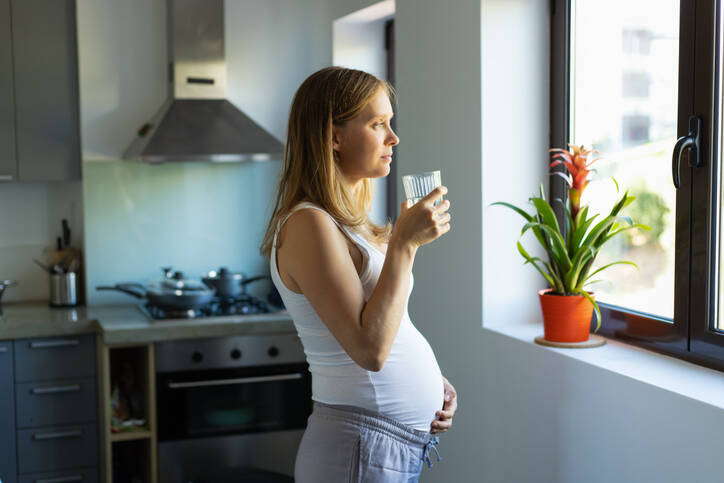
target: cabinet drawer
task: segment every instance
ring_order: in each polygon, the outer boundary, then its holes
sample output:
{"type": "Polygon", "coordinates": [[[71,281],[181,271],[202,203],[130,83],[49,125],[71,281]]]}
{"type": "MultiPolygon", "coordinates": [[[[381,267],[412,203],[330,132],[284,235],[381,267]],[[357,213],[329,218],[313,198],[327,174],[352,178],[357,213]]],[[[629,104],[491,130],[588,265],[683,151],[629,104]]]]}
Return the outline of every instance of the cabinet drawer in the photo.
{"type": "Polygon", "coordinates": [[[29,473],[54,471],[72,468],[96,467],[98,463],[97,446],[97,427],[94,423],[84,425],[58,426],[21,430],[17,430],[18,472],[22,474],[29,473]]]}
{"type": "Polygon", "coordinates": [[[13,393],[14,389],[13,382],[13,346],[11,341],[0,341],[0,480],[4,483],[15,483],[16,469],[14,399],[13,393]]]}
{"type": "Polygon", "coordinates": [[[91,377],[95,375],[95,342],[93,336],[72,336],[52,338],[18,340],[14,342],[15,356],[15,383],[49,380],[91,377]]]}
{"type": "Polygon", "coordinates": [[[97,468],[88,468],[84,469],[78,469],[47,473],[38,473],[22,475],[19,476],[18,483],[98,483],[98,473],[97,468]]]}
{"type": "Polygon", "coordinates": [[[24,383],[15,385],[16,403],[17,410],[16,414],[17,428],[26,428],[86,422],[94,422],[96,418],[96,394],[94,377],[84,379],[60,380],[49,382],[24,383]]]}

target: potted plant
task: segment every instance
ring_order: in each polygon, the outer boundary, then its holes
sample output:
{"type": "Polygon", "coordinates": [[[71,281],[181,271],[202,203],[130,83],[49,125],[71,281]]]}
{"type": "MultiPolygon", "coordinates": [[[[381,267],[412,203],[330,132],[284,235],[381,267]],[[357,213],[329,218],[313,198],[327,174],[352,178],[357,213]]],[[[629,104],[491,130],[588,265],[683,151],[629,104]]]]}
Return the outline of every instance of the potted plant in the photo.
{"type": "Polygon", "coordinates": [[[492,203],[512,209],[526,219],[521,231],[521,237],[530,229],[547,254],[548,261],[529,254],[518,240],[517,247],[526,264],[530,263],[547,281],[549,288],[539,292],[544,322],[544,339],[555,342],[585,342],[589,337],[591,317],[595,310],[597,332],[601,324],[601,312],[592,292],[586,290],[586,286],[597,281],[591,278],[615,264],[628,264],[637,268],[634,263],[627,261],[617,261],[591,271],[601,247],[617,235],[628,230],[639,228],[649,230],[647,226],[633,223],[631,219],[621,215],[621,211],[636,199],[626,191],[603,219],[597,219],[599,214],[589,214],[589,206],[580,207],[581,195],[588,184],[592,164],[599,159],[590,159],[595,151],[576,145],[569,145],[569,149],[551,149],[552,159],[549,169],[563,164],[567,172],[554,172],[550,174],[563,177],[568,185],[568,203],[558,198],[553,202],[565,211],[565,226],[559,226],[553,206],[547,201],[542,184],[540,188],[540,196],[534,196],[529,199],[536,211],[531,215],[517,206],[504,202],[492,203]]]}

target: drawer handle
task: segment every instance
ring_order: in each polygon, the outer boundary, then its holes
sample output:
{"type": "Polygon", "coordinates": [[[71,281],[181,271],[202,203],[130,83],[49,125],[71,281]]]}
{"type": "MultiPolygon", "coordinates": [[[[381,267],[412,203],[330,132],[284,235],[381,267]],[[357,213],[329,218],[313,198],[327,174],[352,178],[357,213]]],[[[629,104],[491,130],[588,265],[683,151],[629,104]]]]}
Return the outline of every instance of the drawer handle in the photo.
{"type": "Polygon", "coordinates": [[[11,181],[15,178],[14,177],[13,175],[0,175],[0,181],[11,181]]]}
{"type": "Polygon", "coordinates": [[[35,480],[35,483],[68,483],[73,482],[82,481],[84,478],[82,474],[78,475],[74,475],[62,477],[45,479],[41,479],[35,480]]]}
{"type": "Polygon", "coordinates": [[[40,387],[31,389],[31,394],[36,394],[34,395],[57,393],[74,392],[78,392],[81,390],[81,386],[78,384],[74,384],[70,385],[61,386],[45,387],[40,387]]]}
{"type": "Polygon", "coordinates": [[[30,348],[33,349],[54,348],[58,347],[77,346],[81,342],[77,339],[66,339],[64,340],[45,341],[39,342],[33,342],[30,344],[30,348]]]}
{"type": "Polygon", "coordinates": [[[6,346],[0,346],[0,353],[4,353],[8,351],[8,347],[6,346]]]}
{"type": "Polygon", "coordinates": [[[79,430],[73,430],[61,431],[50,433],[42,433],[34,434],[32,438],[35,440],[41,440],[58,439],[65,438],[78,437],[82,436],[82,431],[78,429],[79,430]]]}

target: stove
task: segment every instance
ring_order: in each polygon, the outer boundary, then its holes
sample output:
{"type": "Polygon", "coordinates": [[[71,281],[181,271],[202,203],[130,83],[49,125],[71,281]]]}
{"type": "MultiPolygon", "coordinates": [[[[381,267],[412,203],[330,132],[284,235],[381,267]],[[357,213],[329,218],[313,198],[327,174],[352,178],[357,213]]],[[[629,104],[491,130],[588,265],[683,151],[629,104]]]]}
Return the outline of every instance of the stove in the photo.
{"type": "Polygon", "coordinates": [[[255,296],[247,294],[242,294],[237,297],[228,298],[216,297],[209,304],[194,308],[175,310],[156,306],[148,303],[141,307],[142,311],[152,320],[165,321],[183,319],[212,319],[216,317],[224,317],[236,315],[248,315],[278,312],[284,310],[255,296]]]}

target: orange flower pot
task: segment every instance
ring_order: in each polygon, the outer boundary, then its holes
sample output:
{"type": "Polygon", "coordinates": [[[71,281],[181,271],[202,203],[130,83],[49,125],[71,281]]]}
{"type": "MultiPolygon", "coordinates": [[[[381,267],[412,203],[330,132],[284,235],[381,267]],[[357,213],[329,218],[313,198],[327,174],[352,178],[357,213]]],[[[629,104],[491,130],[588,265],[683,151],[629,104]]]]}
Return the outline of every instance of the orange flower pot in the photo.
{"type": "Polygon", "coordinates": [[[542,311],[544,326],[544,338],[549,341],[556,342],[583,342],[588,340],[589,336],[593,311],[593,306],[589,300],[582,295],[550,295],[550,288],[538,292],[542,311]]]}

